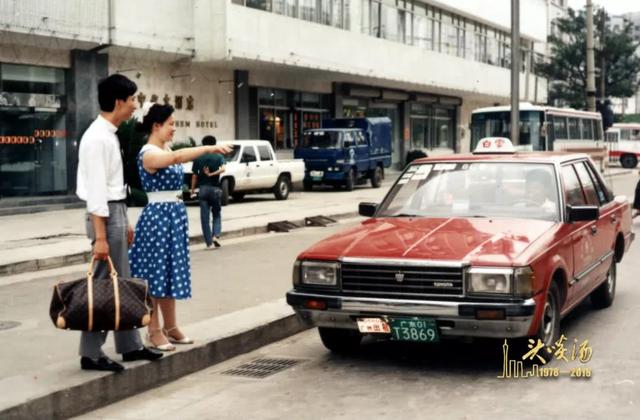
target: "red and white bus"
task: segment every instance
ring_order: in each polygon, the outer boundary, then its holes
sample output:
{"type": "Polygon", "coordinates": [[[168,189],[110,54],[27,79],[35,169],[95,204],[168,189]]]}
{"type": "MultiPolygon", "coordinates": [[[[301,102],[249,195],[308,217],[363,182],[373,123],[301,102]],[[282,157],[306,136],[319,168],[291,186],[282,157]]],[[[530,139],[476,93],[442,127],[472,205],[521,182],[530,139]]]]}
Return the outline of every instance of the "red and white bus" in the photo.
{"type": "MultiPolygon", "coordinates": [[[[602,119],[600,113],[583,111],[567,108],[559,108],[547,106],[539,106],[528,103],[520,103],[520,132],[518,149],[534,151],[557,150],[596,149],[605,147],[602,125],[602,119]]],[[[477,109],[472,112],[471,131],[471,150],[475,149],[479,140],[486,137],[510,137],[510,106],[496,106],[477,109]]]]}
{"type": "Polygon", "coordinates": [[[635,168],[640,158],[640,123],[616,123],[606,131],[605,136],[609,151],[609,162],[619,162],[622,167],[627,168],[635,168]]]}

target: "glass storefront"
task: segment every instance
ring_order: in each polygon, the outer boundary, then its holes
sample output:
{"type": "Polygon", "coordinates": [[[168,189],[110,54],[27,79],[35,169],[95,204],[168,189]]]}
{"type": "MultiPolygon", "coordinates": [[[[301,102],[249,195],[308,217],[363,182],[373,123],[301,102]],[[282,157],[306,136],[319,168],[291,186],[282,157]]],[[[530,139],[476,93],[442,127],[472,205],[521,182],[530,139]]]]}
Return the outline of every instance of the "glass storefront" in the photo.
{"type": "Polygon", "coordinates": [[[411,122],[411,148],[432,150],[437,149],[446,149],[454,151],[456,138],[455,127],[455,122],[456,112],[455,108],[448,108],[439,106],[422,104],[412,104],[410,120],[411,122]]]}
{"type": "Polygon", "coordinates": [[[330,95],[302,92],[289,91],[278,89],[258,88],[259,128],[260,139],[270,141],[276,150],[296,148],[304,130],[314,128],[321,128],[323,120],[330,117],[328,106],[330,99],[330,95]]]}
{"type": "Polygon", "coordinates": [[[64,69],[10,64],[0,64],[0,197],[60,194],[67,192],[67,147],[69,147],[66,128],[65,99],[65,73],[64,69]]]}

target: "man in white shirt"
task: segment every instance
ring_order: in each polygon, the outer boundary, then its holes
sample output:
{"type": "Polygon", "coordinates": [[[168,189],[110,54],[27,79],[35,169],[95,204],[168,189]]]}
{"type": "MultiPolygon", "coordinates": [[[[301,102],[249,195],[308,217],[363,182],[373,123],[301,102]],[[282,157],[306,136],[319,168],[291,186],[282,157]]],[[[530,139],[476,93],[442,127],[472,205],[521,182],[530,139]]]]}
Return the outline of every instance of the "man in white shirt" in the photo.
{"type": "MultiPolygon", "coordinates": [[[[105,260],[110,256],[119,275],[123,277],[130,277],[130,269],[128,255],[128,247],[133,241],[133,228],[128,224],[126,201],[126,188],[124,182],[122,157],[116,132],[119,125],[130,118],[136,107],[134,95],[137,89],[136,84],[121,74],[114,74],[101,81],[98,86],[98,96],[101,112],[85,132],[80,142],[76,194],[87,204],[87,216],[86,220],[87,234],[92,241],[93,255],[99,261],[94,270],[94,279],[107,279],[109,270],[105,260]]],[[[106,356],[101,349],[107,337],[107,332],[82,332],[80,346],[81,368],[86,370],[121,371],[124,367],[106,356]]],[[[146,360],[154,360],[162,357],[161,353],[144,347],[137,330],[115,331],[114,336],[117,352],[123,354],[123,361],[146,360]]]]}

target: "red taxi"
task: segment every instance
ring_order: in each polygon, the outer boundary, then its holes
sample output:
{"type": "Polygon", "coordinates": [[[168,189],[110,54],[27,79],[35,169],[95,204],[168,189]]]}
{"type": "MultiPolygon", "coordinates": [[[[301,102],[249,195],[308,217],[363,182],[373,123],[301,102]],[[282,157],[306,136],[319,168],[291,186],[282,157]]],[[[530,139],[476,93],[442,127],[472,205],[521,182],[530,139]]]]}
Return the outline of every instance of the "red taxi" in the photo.
{"type": "Polygon", "coordinates": [[[441,336],[468,336],[506,338],[535,337],[550,347],[560,336],[560,320],[588,296],[597,309],[612,305],[616,286],[616,268],[633,240],[630,206],[625,197],[614,197],[587,155],[551,152],[535,153],[517,153],[507,138],[482,139],[473,154],[419,159],[408,166],[380,204],[360,203],[360,214],[371,218],[355,227],[322,240],[300,254],[294,266],[292,290],[287,293],[287,302],[307,324],[318,327],[323,344],[332,351],[356,349],[365,333],[402,341],[437,342],[441,336]]]}

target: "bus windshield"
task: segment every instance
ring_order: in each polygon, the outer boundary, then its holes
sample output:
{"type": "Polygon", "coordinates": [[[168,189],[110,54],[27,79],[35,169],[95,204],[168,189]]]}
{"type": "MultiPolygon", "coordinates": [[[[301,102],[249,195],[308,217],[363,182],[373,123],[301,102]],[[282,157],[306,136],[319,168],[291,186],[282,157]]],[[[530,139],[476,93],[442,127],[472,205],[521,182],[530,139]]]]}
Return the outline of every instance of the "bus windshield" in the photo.
{"type": "MultiPolygon", "coordinates": [[[[503,111],[501,112],[491,112],[473,113],[471,127],[472,134],[471,145],[471,150],[474,150],[480,139],[487,137],[503,137],[510,138],[510,111],[503,111]]],[[[520,130],[519,141],[520,145],[525,146],[529,150],[538,151],[545,150],[545,142],[540,130],[544,121],[544,116],[543,111],[520,111],[520,130]]]]}

